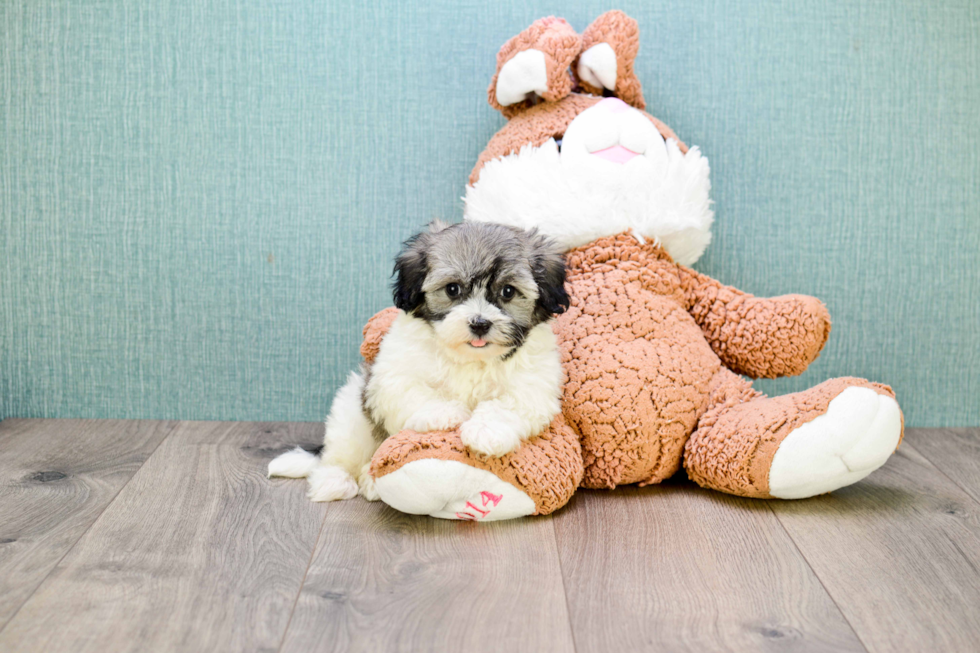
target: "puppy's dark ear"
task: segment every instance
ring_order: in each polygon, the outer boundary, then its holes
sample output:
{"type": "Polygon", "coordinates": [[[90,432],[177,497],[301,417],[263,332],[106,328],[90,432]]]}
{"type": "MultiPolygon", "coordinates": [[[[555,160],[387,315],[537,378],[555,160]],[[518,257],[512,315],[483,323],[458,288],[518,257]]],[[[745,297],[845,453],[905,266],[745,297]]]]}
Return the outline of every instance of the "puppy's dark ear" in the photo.
{"type": "Polygon", "coordinates": [[[396,258],[394,269],[393,297],[395,306],[406,312],[411,312],[420,306],[424,300],[423,284],[428,272],[428,262],[426,252],[425,233],[412,237],[403,244],[402,250],[396,258]]]}
{"type": "Polygon", "coordinates": [[[531,261],[532,273],[538,287],[539,295],[535,309],[535,315],[539,320],[543,321],[556,314],[564,313],[569,308],[569,298],[565,289],[566,270],[564,257],[561,253],[557,243],[546,237],[536,233],[531,233],[531,261]]]}

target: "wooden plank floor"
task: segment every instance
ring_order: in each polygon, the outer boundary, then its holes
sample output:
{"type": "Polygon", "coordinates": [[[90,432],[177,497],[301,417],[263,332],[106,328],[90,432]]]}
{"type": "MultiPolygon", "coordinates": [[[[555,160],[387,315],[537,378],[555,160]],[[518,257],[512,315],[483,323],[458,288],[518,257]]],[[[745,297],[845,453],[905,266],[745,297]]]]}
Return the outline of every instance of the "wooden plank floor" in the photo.
{"type": "Polygon", "coordinates": [[[328,505],[307,502],[302,482],[264,478],[266,461],[294,444],[317,444],[322,432],[319,424],[9,420],[0,422],[0,651],[580,651],[975,651],[980,649],[980,429],[914,429],[889,463],[862,483],[819,498],[794,502],[753,501],[707,492],[680,478],[656,487],[580,493],[558,515],[491,524],[456,523],[409,516],[361,499],[328,505]]]}

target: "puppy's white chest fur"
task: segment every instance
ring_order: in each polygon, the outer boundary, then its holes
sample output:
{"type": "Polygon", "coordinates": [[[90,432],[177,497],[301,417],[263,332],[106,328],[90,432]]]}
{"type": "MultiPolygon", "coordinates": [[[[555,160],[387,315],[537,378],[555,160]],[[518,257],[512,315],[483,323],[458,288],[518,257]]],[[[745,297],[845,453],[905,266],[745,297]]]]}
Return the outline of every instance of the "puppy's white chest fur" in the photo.
{"type": "Polygon", "coordinates": [[[370,373],[365,391],[365,406],[390,435],[409,428],[430,430],[455,427],[483,411],[488,419],[495,415],[511,422],[521,440],[534,436],[547,426],[560,409],[560,397],[563,375],[555,337],[549,323],[542,323],[530,330],[522,346],[505,359],[501,356],[480,361],[464,348],[448,348],[438,337],[431,325],[422,320],[403,313],[395,321],[383,341],[370,373]]]}

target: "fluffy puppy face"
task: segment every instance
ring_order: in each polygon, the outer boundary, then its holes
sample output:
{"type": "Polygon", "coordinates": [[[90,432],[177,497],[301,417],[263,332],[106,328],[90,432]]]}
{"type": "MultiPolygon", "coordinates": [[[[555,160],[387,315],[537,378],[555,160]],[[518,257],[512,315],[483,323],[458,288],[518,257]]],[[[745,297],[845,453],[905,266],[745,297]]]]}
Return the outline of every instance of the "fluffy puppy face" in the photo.
{"type": "Polygon", "coordinates": [[[539,234],[501,225],[482,223],[464,223],[447,226],[437,220],[429,229],[406,241],[395,263],[394,301],[398,308],[429,323],[443,346],[462,360],[483,360],[509,356],[521,346],[529,331],[552,316],[566,311],[569,300],[564,288],[565,266],[557,244],[539,234]]]}

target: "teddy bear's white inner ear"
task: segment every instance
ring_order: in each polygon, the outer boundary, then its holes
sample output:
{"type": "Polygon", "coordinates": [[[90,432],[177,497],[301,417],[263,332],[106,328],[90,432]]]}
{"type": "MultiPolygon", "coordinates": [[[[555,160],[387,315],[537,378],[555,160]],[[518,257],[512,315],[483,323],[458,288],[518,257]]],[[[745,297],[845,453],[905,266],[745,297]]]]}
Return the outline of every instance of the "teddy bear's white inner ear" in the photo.
{"type": "Polygon", "coordinates": [[[502,106],[508,106],[523,101],[529,93],[533,92],[541,95],[547,92],[547,72],[544,52],[534,49],[529,49],[519,53],[504,64],[499,73],[496,86],[496,100],[502,106]]]}
{"type": "Polygon", "coordinates": [[[577,73],[581,79],[593,86],[607,89],[611,91],[615,90],[617,75],[617,65],[615,52],[608,43],[603,42],[591,47],[580,56],[577,73]]]}

